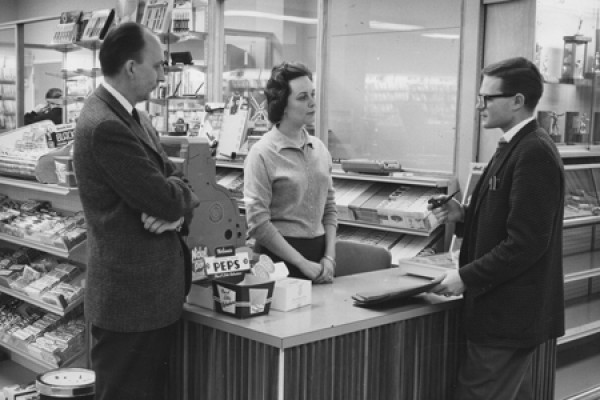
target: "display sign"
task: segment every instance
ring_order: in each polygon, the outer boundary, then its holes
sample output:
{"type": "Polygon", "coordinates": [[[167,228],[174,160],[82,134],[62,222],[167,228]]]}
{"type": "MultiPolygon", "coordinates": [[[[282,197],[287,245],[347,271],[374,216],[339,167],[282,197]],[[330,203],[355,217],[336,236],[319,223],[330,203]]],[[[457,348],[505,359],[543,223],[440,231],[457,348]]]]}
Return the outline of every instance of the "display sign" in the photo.
{"type": "Polygon", "coordinates": [[[220,256],[211,256],[205,257],[206,276],[216,275],[229,274],[242,272],[250,270],[250,260],[248,252],[241,252],[236,254],[220,256]]]}

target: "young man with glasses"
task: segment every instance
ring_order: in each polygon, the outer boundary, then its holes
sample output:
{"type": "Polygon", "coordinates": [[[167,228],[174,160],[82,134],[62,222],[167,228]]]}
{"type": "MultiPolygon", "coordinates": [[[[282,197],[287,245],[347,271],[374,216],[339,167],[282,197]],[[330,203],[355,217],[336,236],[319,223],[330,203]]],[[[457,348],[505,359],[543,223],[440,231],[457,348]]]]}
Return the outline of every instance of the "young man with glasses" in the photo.
{"type": "Polygon", "coordinates": [[[534,64],[523,58],[512,58],[484,68],[477,104],[484,128],[501,128],[503,142],[486,168],[474,190],[469,204],[462,204],[454,199],[433,211],[443,222],[457,222],[457,235],[463,237],[459,259],[459,269],[448,273],[443,281],[431,291],[443,295],[464,295],[464,327],[467,340],[464,359],[459,371],[455,398],[462,400],[486,399],[509,400],[533,399],[531,363],[534,352],[539,345],[564,334],[564,315],[562,253],[562,236],[565,186],[563,164],[554,142],[534,118],[535,109],[543,92],[543,79],[534,64]]]}

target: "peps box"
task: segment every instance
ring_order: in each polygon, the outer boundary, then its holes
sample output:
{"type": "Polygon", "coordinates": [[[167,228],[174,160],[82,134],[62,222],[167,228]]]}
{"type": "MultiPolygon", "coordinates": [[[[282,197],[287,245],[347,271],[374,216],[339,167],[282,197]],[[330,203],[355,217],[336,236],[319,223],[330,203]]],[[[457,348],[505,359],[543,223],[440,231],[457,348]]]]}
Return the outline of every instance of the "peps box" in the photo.
{"type": "Polygon", "coordinates": [[[215,310],[220,313],[231,315],[242,319],[255,316],[265,315],[269,313],[275,281],[271,281],[243,284],[244,275],[238,275],[214,279],[212,282],[215,310]]]}
{"type": "Polygon", "coordinates": [[[215,250],[216,256],[207,256],[205,251],[193,255],[193,283],[187,299],[189,303],[198,305],[206,308],[213,309],[217,312],[239,318],[245,318],[268,314],[274,285],[273,281],[258,280],[254,277],[245,273],[250,269],[249,253],[245,252],[236,253],[234,247],[222,247],[215,250]]]}

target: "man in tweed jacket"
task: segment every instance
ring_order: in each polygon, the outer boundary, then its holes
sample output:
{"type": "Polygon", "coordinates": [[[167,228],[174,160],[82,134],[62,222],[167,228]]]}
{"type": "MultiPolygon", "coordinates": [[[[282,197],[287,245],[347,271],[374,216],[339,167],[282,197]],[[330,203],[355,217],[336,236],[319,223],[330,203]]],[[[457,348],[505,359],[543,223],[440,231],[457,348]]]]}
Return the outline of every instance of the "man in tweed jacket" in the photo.
{"type": "Polygon", "coordinates": [[[193,210],[200,202],[165,153],[146,115],[136,116],[135,104],[148,98],[152,90],[164,79],[162,46],[149,30],[135,23],[125,23],[112,30],[105,39],[98,55],[105,80],[86,101],[76,126],[74,153],[75,171],[88,231],[88,260],[85,314],[91,325],[93,340],[91,356],[92,367],[96,373],[96,400],[165,399],[166,366],[186,295],[186,258],[190,254],[180,236],[181,228],[185,229],[193,210]]]}
{"type": "Polygon", "coordinates": [[[452,200],[434,213],[443,220],[457,223],[457,234],[463,236],[459,259],[459,270],[448,273],[445,278],[433,291],[445,295],[464,294],[464,318],[467,341],[466,358],[460,368],[456,399],[466,400],[477,399],[533,399],[530,367],[533,353],[538,345],[564,334],[564,311],[562,255],[562,234],[565,190],[563,165],[554,143],[534,119],[534,111],[543,91],[543,79],[534,64],[523,58],[514,58],[485,67],[477,105],[485,128],[501,128],[503,134],[500,146],[476,185],[468,206],[452,200]]]}

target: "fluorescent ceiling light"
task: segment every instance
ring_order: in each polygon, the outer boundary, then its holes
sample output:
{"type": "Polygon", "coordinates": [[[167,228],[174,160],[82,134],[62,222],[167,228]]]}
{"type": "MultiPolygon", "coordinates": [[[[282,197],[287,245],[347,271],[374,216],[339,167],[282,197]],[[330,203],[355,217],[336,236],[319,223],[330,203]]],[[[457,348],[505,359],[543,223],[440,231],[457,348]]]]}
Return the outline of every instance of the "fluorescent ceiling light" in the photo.
{"type": "Polygon", "coordinates": [[[422,36],[432,38],[438,39],[442,39],[455,40],[460,38],[460,34],[450,34],[434,33],[430,33],[428,34],[422,34],[422,36]]]}
{"type": "Polygon", "coordinates": [[[425,28],[422,26],[403,24],[393,23],[378,21],[369,21],[369,28],[374,29],[386,30],[399,31],[412,31],[425,28]]]}
{"type": "Polygon", "coordinates": [[[240,17],[251,17],[268,19],[299,23],[306,24],[317,24],[317,18],[310,18],[291,16],[281,15],[256,11],[246,10],[228,10],[230,11],[225,11],[224,15],[227,17],[231,17],[235,16],[240,17]]]}

